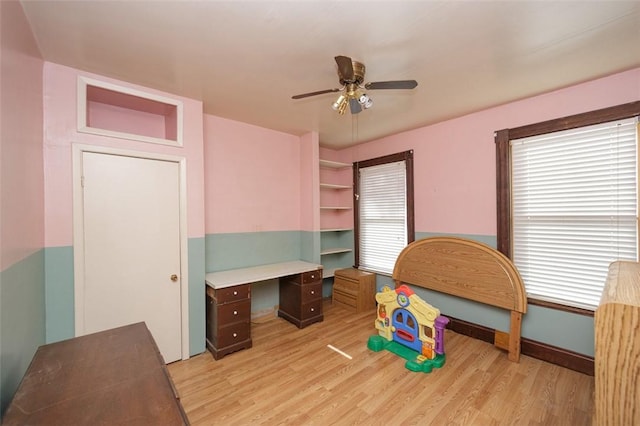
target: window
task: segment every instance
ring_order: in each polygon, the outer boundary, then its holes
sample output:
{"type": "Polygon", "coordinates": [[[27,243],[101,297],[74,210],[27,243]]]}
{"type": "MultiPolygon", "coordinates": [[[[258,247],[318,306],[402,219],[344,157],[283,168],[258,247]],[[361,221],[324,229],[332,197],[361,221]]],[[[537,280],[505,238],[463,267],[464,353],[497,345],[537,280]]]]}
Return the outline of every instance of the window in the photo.
{"type": "Polygon", "coordinates": [[[354,163],[355,199],[354,207],[355,237],[355,262],[357,267],[383,274],[392,274],[397,257],[404,247],[415,239],[413,204],[413,151],[405,152],[354,163]]]}
{"type": "Polygon", "coordinates": [[[593,311],[598,306],[610,263],[616,260],[638,260],[637,116],[640,111],[640,102],[620,106],[529,126],[497,132],[498,249],[513,260],[522,276],[531,302],[571,309],[593,311]]]}

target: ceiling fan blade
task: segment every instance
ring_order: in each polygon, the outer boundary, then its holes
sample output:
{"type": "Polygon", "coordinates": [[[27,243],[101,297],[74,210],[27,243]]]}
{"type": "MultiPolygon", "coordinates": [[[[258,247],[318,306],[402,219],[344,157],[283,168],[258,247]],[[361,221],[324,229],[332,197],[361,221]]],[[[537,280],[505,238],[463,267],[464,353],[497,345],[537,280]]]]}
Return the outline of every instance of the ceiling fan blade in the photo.
{"type": "Polygon", "coordinates": [[[341,90],[342,89],[335,88],[333,89],[327,89],[319,91],[296,95],[292,96],[292,99],[299,99],[328,93],[337,92],[341,90]]]}
{"type": "Polygon", "coordinates": [[[365,88],[368,90],[389,89],[413,89],[418,85],[417,81],[413,80],[400,80],[396,81],[371,82],[365,84],[365,88]]]}
{"type": "Polygon", "coordinates": [[[338,72],[340,80],[349,81],[354,81],[354,73],[352,59],[348,57],[344,56],[336,56],[335,60],[338,66],[338,72]]]}
{"type": "Polygon", "coordinates": [[[350,110],[352,114],[357,114],[361,112],[362,110],[362,108],[360,104],[356,99],[352,98],[349,100],[350,110]]]}

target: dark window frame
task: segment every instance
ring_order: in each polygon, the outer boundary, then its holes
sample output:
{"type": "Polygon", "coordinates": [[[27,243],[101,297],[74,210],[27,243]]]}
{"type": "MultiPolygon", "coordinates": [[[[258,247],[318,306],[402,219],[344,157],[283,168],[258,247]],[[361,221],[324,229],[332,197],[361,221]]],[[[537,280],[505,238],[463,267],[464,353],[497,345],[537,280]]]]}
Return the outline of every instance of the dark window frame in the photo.
{"type": "Polygon", "coordinates": [[[353,186],[354,238],[354,267],[358,268],[360,264],[360,252],[359,248],[360,236],[360,213],[358,196],[360,180],[359,177],[359,170],[363,168],[401,161],[405,161],[406,176],[407,214],[407,245],[415,240],[414,188],[413,149],[401,152],[353,163],[353,186]]]}
{"type": "MultiPolygon", "coordinates": [[[[496,148],[496,186],[497,208],[497,249],[512,260],[512,228],[511,205],[511,155],[510,140],[517,139],[592,125],[629,118],[640,115],[640,101],[633,102],[583,113],[514,128],[500,130],[494,133],[496,148]]],[[[594,312],[590,310],[572,307],[565,305],[532,298],[528,298],[529,304],[547,307],[589,316],[593,316],[594,312]]]]}

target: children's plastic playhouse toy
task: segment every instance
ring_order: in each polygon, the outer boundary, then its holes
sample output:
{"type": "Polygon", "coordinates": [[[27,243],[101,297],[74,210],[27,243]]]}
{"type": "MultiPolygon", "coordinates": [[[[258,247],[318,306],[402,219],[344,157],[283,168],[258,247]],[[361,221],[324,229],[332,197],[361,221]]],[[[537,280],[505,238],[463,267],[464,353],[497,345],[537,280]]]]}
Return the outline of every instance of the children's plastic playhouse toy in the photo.
{"type": "Polygon", "coordinates": [[[445,364],[444,343],[444,331],[449,319],[441,315],[439,310],[424,301],[406,285],[402,285],[394,290],[385,286],[382,291],[376,294],[377,308],[377,315],[375,326],[379,334],[370,337],[367,345],[370,350],[377,352],[386,349],[407,360],[405,367],[411,371],[430,373],[434,367],[439,368],[445,364]]]}

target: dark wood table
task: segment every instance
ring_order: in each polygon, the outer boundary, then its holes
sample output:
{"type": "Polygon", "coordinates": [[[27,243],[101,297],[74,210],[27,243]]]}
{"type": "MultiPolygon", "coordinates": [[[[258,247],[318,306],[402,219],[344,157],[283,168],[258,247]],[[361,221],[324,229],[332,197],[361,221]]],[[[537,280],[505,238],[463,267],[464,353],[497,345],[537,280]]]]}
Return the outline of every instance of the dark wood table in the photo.
{"type": "Polygon", "coordinates": [[[138,323],[39,347],[2,421],[3,425],[184,425],[189,424],[158,348],[145,323],[138,323]]]}

